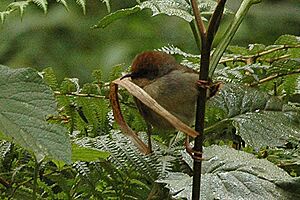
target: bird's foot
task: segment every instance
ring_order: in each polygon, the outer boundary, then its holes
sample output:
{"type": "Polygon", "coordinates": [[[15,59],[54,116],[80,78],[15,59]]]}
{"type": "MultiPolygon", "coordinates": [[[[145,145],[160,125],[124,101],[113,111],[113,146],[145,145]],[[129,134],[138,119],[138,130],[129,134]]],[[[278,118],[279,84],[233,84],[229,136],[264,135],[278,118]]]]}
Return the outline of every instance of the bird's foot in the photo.
{"type": "Polygon", "coordinates": [[[217,82],[213,82],[210,80],[198,80],[197,83],[198,87],[202,88],[207,90],[207,97],[208,99],[216,95],[222,86],[223,85],[222,82],[218,81],[217,82]]]}
{"type": "Polygon", "coordinates": [[[206,159],[202,157],[203,152],[194,150],[192,146],[190,145],[189,140],[186,140],[185,143],[186,150],[189,155],[196,161],[200,162],[204,160],[206,159]]]}
{"type": "Polygon", "coordinates": [[[212,83],[211,81],[203,80],[198,80],[197,83],[198,87],[200,87],[204,89],[209,89],[211,87],[212,83]]]}

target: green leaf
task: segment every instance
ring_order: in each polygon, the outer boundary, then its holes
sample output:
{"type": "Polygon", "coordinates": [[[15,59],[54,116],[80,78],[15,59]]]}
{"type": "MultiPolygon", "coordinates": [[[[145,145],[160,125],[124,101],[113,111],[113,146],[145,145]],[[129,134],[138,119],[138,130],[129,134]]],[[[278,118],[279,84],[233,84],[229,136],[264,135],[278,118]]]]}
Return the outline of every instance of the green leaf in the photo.
{"type": "Polygon", "coordinates": [[[300,38],[299,36],[289,35],[283,35],[281,36],[276,40],[274,44],[277,45],[295,45],[300,44],[300,38]]]}
{"type": "Polygon", "coordinates": [[[65,128],[58,124],[51,124],[46,121],[46,116],[52,114],[56,114],[56,104],[52,90],[46,85],[36,71],[29,68],[13,69],[0,65],[0,131],[11,138],[15,142],[34,153],[38,160],[42,160],[46,155],[58,160],[62,160],[67,163],[71,163],[71,147],[67,131],[65,128]]]}
{"type": "Polygon", "coordinates": [[[47,68],[46,68],[41,72],[43,73],[41,73],[44,80],[51,88],[53,90],[58,90],[59,86],[58,87],[58,82],[55,75],[53,68],[49,67],[47,68]]]}
{"type": "MultiPolygon", "coordinates": [[[[300,198],[300,191],[297,189],[291,190],[287,190],[288,186],[291,188],[295,188],[299,187],[299,178],[292,178],[286,172],[270,162],[262,159],[257,159],[254,155],[232,149],[225,146],[212,146],[204,149],[204,156],[207,160],[203,162],[203,168],[201,180],[201,199],[205,200],[210,199],[228,199],[232,200],[249,199],[266,199],[271,200],[286,199],[295,199],[300,198]]],[[[161,179],[156,182],[167,184],[166,187],[170,190],[170,194],[173,194],[173,198],[184,198],[191,199],[192,187],[192,178],[186,174],[182,173],[176,173],[172,172],[166,179],[161,179]]],[[[185,153],[183,155],[190,167],[192,167],[192,159],[185,153]]]]}
{"type": "MultiPolygon", "coordinates": [[[[141,9],[149,8],[152,12],[154,17],[155,16],[159,14],[165,14],[169,16],[176,16],[181,18],[188,22],[191,22],[194,18],[190,12],[191,11],[190,6],[185,0],[150,0],[142,2],[141,7],[141,9]]],[[[201,8],[202,3],[198,6],[201,8]]]]}
{"type": "Polygon", "coordinates": [[[109,157],[110,153],[103,151],[98,150],[94,148],[92,148],[82,147],[76,144],[72,144],[72,160],[73,162],[78,161],[84,161],[89,162],[96,161],[100,159],[106,159],[109,157]]]}
{"type": "Polygon", "coordinates": [[[246,113],[232,118],[233,124],[237,130],[237,134],[241,136],[246,143],[258,148],[265,146],[283,146],[289,138],[293,136],[300,139],[300,128],[298,120],[294,120],[289,116],[289,113],[280,112],[276,111],[261,111],[263,112],[251,113],[246,113]]]}
{"type": "MultiPolygon", "coordinates": [[[[185,0],[149,0],[141,3],[131,8],[122,9],[110,14],[106,16],[98,22],[99,23],[91,28],[104,28],[113,22],[119,19],[130,15],[138,12],[145,9],[149,9],[152,11],[152,15],[155,16],[160,14],[164,14],[170,16],[175,16],[185,20],[185,21],[190,22],[194,19],[191,7],[189,3],[185,0]]],[[[198,5],[200,10],[203,15],[211,15],[215,8],[217,4],[215,1],[209,0],[198,0],[198,5]]],[[[207,18],[202,17],[203,21],[207,21],[207,18]]],[[[229,13],[227,9],[225,9],[225,13],[229,13]]]]}
{"type": "Polygon", "coordinates": [[[132,15],[132,14],[136,13],[141,10],[140,6],[137,5],[137,6],[131,8],[121,9],[106,16],[99,21],[98,24],[93,26],[92,28],[104,28],[106,27],[113,22],[117,20],[126,16],[132,15]]]}
{"type": "Polygon", "coordinates": [[[265,146],[282,146],[289,137],[293,136],[299,139],[300,135],[300,120],[299,115],[295,112],[290,111],[288,112],[283,112],[281,104],[277,104],[277,106],[271,105],[274,99],[264,93],[253,88],[248,88],[244,86],[240,85],[226,84],[219,94],[220,95],[215,96],[208,105],[214,109],[220,109],[223,113],[223,119],[220,119],[214,126],[206,128],[208,134],[219,130],[218,122],[223,127],[225,123],[227,127],[235,126],[236,130],[236,134],[240,135],[244,141],[248,144],[258,148],[265,146]]]}
{"type": "Polygon", "coordinates": [[[238,46],[228,46],[227,51],[233,54],[240,55],[244,55],[242,56],[249,55],[248,50],[247,48],[238,46]]]}

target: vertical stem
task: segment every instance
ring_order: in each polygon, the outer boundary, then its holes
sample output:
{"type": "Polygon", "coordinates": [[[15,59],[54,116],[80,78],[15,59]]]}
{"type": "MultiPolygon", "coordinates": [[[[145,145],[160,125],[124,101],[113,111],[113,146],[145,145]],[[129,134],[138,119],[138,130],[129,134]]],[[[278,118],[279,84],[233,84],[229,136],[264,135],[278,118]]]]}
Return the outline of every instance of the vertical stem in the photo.
{"type": "MultiPolygon", "coordinates": [[[[203,135],[204,127],[205,108],[206,102],[206,88],[199,88],[199,93],[197,101],[196,120],[195,129],[198,133],[202,133],[200,135],[195,138],[195,143],[194,147],[195,153],[196,151],[195,156],[196,157],[201,159],[194,159],[193,173],[193,179],[192,200],[196,200],[200,199],[201,181],[201,170],[202,164],[201,160],[202,156],[202,153],[197,153],[198,152],[203,152],[203,148],[204,134],[203,135]]],[[[199,78],[201,80],[208,80],[208,70],[209,64],[210,48],[206,41],[207,40],[203,40],[206,42],[202,42],[201,59],[201,68],[199,78]]]]}
{"type": "MultiPolygon", "coordinates": [[[[218,29],[223,12],[226,0],[219,0],[216,8],[209,22],[208,30],[207,32],[201,17],[201,15],[196,0],[191,0],[192,7],[194,14],[196,23],[201,39],[201,54],[200,67],[199,80],[208,81],[209,70],[210,58],[211,47],[215,34],[218,29]]],[[[200,200],[201,182],[201,176],[202,158],[204,135],[204,125],[205,113],[207,88],[203,87],[199,87],[199,92],[197,100],[196,119],[195,126],[195,130],[200,134],[195,139],[194,151],[195,151],[194,155],[193,178],[192,196],[192,200],[200,200]]]]}

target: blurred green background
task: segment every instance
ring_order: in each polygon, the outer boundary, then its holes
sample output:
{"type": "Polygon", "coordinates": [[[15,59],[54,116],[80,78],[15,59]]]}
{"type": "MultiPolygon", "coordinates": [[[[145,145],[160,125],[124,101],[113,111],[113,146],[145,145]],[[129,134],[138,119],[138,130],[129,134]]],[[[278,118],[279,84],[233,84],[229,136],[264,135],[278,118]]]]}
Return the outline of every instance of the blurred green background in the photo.
{"type": "MultiPolygon", "coordinates": [[[[97,23],[101,18],[108,14],[106,6],[98,0],[87,0],[87,12],[84,16],[81,9],[74,1],[69,1],[69,12],[61,4],[57,4],[55,0],[49,0],[48,12],[46,16],[41,9],[34,5],[27,7],[22,22],[18,12],[9,15],[4,24],[0,25],[0,64],[12,67],[31,67],[41,70],[47,67],[53,67],[60,81],[65,77],[78,77],[81,84],[91,80],[91,70],[96,69],[102,69],[106,78],[112,67],[119,64],[128,66],[135,55],[142,51],[156,49],[169,44],[176,46],[187,52],[198,54],[189,25],[184,21],[175,17],[169,17],[162,15],[151,17],[151,10],[146,10],[122,19],[115,22],[104,29],[91,29],[90,27],[97,23]]],[[[281,34],[289,34],[300,35],[300,0],[263,0],[263,3],[253,6],[231,44],[246,46],[251,43],[257,43],[272,44],[281,34]]],[[[111,11],[136,5],[134,0],[116,0],[111,2],[111,11]]],[[[234,11],[238,8],[241,0],[228,0],[227,6],[234,11]]],[[[221,39],[222,33],[230,20],[230,15],[223,20],[224,22],[217,40],[221,39]]],[[[0,11],[5,10],[6,6],[13,1],[3,0],[0,3],[0,11]]]]}

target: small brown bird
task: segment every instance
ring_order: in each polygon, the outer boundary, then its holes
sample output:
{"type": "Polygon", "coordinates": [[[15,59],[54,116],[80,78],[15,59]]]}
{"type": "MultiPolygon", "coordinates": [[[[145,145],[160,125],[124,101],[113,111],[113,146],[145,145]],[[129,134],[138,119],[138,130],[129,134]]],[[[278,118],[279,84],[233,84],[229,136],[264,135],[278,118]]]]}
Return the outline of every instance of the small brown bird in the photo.
{"type": "MultiPolygon", "coordinates": [[[[143,89],[163,107],[187,125],[191,125],[194,121],[196,104],[199,87],[209,88],[210,83],[206,83],[205,81],[198,81],[199,77],[198,73],[190,68],[184,66],[177,63],[174,57],[166,53],[154,51],[147,51],[136,56],[131,66],[131,72],[120,79],[131,77],[133,83],[134,83],[143,89]]],[[[162,117],[140,102],[139,100],[135,99],[135,101],[140,112],[144,119],[152,125],[159,128],[172,130],[174,129],[172,125],[162,117]]]]}
{"type": "MultiPolygon", "coordinates": [[[[193,70],[187,67],[178,64],[173,56],[162,52],[151,51],[145,52],[136,56],[131,66],[131,73],[124,76],[121,78],[131,77],[133,83],[144,89],[146,92],[162,106],[172,114],[185,123],[189,125],[193,122],[195,114],[195,108],[198,92],[197,83],[199,75],[193,70]]],[[[173,129],[170,123],[154,112],[149,108],[136,99],[137,107],[146,121],[156,127],[164,129],[173,129]]]]}

